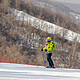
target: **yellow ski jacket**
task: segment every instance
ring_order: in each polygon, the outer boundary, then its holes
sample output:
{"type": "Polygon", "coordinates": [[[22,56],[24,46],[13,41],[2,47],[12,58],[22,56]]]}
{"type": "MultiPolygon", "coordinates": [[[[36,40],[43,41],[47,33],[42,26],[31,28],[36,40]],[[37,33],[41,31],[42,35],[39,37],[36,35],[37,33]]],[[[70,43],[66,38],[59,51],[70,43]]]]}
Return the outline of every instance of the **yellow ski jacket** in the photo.
{"type": "Polygon", "coordinates": [[[46,48],[48,50],[46,51],[53,52],[55,51],[55,43],[51,41],[52,42],[47,42],[44,48],[43,49],[44,52],[46,48]]]}

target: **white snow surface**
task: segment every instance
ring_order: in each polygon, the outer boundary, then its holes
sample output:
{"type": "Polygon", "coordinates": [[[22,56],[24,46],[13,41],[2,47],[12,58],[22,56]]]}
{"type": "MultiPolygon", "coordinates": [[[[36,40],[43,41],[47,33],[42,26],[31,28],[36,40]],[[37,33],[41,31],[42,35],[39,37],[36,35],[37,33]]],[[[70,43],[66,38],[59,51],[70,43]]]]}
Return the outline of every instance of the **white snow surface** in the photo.
{"type": "Polygon", "coordinates": [[[43,66],[37,66],[33,65],[35,66],[31,65],[18,64],[4,63],[0,63],[0,80],[80,80],[80,69],[72,69],[58,68],[46,68],[43,66]]]}

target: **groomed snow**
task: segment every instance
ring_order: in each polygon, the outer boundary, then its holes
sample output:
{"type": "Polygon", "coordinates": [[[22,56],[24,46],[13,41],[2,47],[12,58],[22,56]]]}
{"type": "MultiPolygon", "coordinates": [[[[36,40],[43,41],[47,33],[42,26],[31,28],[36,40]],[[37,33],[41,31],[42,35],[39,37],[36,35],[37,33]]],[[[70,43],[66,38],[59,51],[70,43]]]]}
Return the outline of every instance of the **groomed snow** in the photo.
{"type": "Polygon", "coordinates": [[[80,69],[66,69],[58,68],[52,69],[50,68],[46,68],[42,66],[36,66],[30,65],[16,64],[4,63],[0,63],[0,80],[80,80],[80,69]]]}

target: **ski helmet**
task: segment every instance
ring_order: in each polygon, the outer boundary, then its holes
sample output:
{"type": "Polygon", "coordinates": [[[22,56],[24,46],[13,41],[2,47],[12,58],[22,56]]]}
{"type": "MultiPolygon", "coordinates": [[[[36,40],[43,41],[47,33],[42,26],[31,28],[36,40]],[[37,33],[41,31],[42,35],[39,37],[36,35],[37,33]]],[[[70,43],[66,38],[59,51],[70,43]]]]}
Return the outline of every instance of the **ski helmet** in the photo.
{"type": "Polygon", "coordinates": [[[51,41],[51,37],[47,37],[47,42],[51,41]]]}

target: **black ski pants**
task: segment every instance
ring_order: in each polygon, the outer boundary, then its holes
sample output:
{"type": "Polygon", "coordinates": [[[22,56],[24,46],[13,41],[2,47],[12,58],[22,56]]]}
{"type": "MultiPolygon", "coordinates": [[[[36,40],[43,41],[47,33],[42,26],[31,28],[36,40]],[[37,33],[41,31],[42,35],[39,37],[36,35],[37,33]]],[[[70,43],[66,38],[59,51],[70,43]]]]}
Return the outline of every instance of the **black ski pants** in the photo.
{"type": "Polygon", "coordinates": [[[50,67],[54,66],[52,59],[51,60],[52,53],[48,53],[47,56],[47,61],[49,62],[49,66],[52,66],[50,67]]]}

